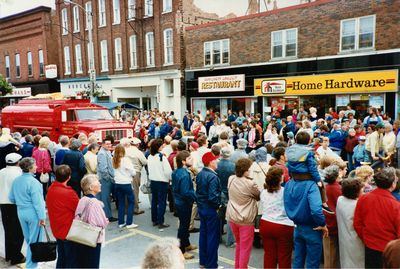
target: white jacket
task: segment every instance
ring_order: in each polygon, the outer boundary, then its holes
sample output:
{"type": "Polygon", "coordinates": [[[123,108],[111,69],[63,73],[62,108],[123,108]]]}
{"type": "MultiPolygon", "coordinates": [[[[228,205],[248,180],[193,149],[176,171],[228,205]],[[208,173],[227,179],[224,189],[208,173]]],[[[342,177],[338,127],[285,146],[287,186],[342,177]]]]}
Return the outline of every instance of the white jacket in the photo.
{"type": "Polygon", "coordinates": [[[166,156],[162,155],[162,161],[160,161],[160,154],[155,154],[157,155],[149,155],[148,158],[148,170],[149,174],[148,178],[153,181],[157,181],[169,183],[170,177],[171,179],[172,170],[166,156]]]}
{"type": "Polygon", "coordinates": [[[120,167],[116,169],[114,169],[114,176],[115,184],[130,184],[132,183],[132,179],[136,174],[136,172],[131,162],[128,157],[123,157],[121,160],[120,167]]]}

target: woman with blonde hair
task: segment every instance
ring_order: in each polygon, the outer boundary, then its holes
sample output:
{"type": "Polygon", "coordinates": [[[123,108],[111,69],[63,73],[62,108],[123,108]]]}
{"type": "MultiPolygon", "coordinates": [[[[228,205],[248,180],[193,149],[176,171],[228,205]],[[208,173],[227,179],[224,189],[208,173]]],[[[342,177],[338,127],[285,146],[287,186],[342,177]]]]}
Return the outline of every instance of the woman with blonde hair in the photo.
{"type": "Polygon", "coordinates": [[[43,192],[44,200],[46,197],[49,179],[50,177],[50,172],[52,171],[51,162],[51,156],[49,151],[48,148],[50,141],[51,140],[47,137],[42,137],[39,141],[37,150],[33,152],[32,157],[33,158],[35,159],[37,166],[35,177],[41,183],[43,187],[43,192]]]}
{"type": "Polygon", "coordinates": [[[371,192],[373,189],[371,185],[370,185],[374,177],[374,171],[371,167],[367,165],[363,165],[363,166],[356,168],[355,173],[356,179],[360,181],[360,182],[364,184],[363,192],[366,193],[371,192]]]}
{"type": "Polygon", "coordinates": [[[118,223],[120,228],[126,227],[126,228],[130,229],[138,227],[138,225],[133,223],[134,199],[134,194],[132,188],[132,178],[136,175],[136,171],[128,157],[125,156],[125,148],[120,144],[115,147],[114,155],[112,161],[115,177],[114,176],[115,184],[115,189],[117,197],[118,203],[118,223]],[[125,223],[125,211],[126,207],[125,200],[128,200],[127,218],[125,223]]]}
{"type": "Polygon", "coordinates": [[[109,222],[105,215],[103,208],[104,204],[95,197],[101,190],[101,185],[97,176],[98,175],[91,174],[85,176],[80,183],[81,184],[81,188],[85,196],[81,198],[75,212],[75,219],[79,218],[83,221],[92,225],[103,228],[100,235],[97,240],[97,246],[93,248],[85,245],[77,244],[77,252],[78,268],[99,268],[100,261],[101,245],[105,240],[104,231],[109,222]]]}

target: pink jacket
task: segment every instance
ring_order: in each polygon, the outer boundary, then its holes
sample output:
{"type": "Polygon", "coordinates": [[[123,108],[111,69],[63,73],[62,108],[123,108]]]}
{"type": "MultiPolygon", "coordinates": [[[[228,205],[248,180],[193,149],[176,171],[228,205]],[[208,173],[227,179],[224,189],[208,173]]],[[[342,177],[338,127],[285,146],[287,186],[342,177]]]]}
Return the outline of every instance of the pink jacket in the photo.
{"type": "Polygon", "coordinates": [[[83,213],[82,217],[82,221],[84,221],[95,226],[103,228],[98,240],[97,243],[102,243],[105,241],[104,232],[109,222],[104,212],[103,207],[103,203],[95,198],[95,197],[91,195],[89,196],[85,196],[81,198],[76,209],[75,214],[75,219],[79,219],[79,214],[83,213]],[[83,212],[84,210],[85,208],[85,212],[83,212]]]}
{"type": "Polygon", "coordinates": [[[51,164],[51,159],[49,151],[46,149],[43,150],[39,149],[34,151],[33,152],[32,157],[35,159],[37,167],[37,173],[48,173],[52,171],[51,164]]]}

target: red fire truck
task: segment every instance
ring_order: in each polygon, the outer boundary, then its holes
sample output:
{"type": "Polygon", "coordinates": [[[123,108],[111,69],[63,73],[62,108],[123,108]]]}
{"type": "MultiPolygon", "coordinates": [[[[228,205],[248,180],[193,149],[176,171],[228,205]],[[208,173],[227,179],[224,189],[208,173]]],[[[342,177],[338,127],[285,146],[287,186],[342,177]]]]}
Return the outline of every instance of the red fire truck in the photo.
{"type": "Polygon", "coordinates": [[[44,99],[24,99],[15,105],[5,107],[2,111],[2,126],[10,128],[12,132],[16,131],[20,131],[25,128],[29,130],[36,127],[40,132],[45,131],[50,131],[50,138],[54,141],[58,141],[59,135],[66,135],[70,137],[76,137],[81,133],[89,134],[93,132],[100,142],[107,135],[113,135],[116,141],[124,137],[133,137],[133,132],[132,127],[127,123],[120,122],[114,119],[106,108],[96,104],[91,103],[88,99],[63,99],[58,100],[44,99]]]}

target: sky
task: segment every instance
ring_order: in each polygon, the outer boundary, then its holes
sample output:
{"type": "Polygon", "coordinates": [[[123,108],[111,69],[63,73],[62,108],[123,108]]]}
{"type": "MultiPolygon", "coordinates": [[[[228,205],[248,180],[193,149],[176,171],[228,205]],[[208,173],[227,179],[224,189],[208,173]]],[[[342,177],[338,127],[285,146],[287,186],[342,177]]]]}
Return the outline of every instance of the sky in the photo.
{"type": "MultiPolygon", "coordinates": [[[[247,8],[248,4],[248,0],[194,0],[195,4],[204,11],[212,13],[216,13],[220,16],[224,16],[230,13],[234,13],[238,16],[245,15],[247,8]]],[[[41,5],[47,6],[55,8],[55,0],[0,0],[0,17],[4,17],[37,7],[41,5]]],[[[276,0],[279,8],[285,7],[290,5],[299,4],[301,0],[276,0]]],[[[259,0],[261,3],[261,11],[265,10],[264,0],[259,0]]],[[[272,4],[267,4],[267,9],[272,9],[272,4]]],[[[265,0],[266,4],[269,0],[265,0]]],[[[273,3],[273,0],[269,1],[273,3]]]]}

